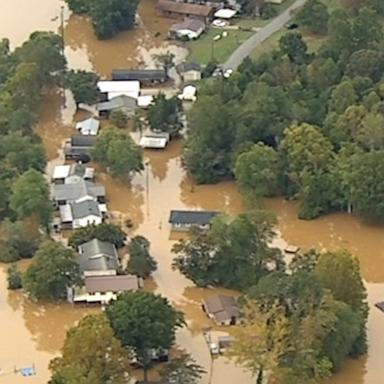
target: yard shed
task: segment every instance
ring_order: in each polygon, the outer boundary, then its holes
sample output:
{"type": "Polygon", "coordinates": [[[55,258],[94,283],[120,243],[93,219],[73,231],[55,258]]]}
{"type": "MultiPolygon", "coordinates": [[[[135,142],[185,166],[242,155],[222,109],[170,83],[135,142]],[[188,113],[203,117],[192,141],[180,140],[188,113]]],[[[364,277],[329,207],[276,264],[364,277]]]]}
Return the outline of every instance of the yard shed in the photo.
{"type": "Polygon", "coordinates": [[[183,81],[186,82],[197,81],[201,79],[202,74],[202,70],[200,64],[192,62],[188,63],[182,63],[176,67],[181,76],[183,81]]]}

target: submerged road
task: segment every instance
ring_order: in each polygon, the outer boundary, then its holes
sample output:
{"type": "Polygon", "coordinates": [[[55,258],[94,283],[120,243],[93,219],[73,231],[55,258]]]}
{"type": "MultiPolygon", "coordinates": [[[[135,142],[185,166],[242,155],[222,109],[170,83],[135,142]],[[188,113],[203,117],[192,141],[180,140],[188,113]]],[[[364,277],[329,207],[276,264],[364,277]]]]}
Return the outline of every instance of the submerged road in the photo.
{"type": "Polygon", "coordinates": [[[236,70],[243,60],[252,53],[255,49],[259,45],[275,33],[285,26],[293,17],[296,9],[304,5],[307,0],[298,0],[292,4],[292,5],[253,35],[235,50],[229,58],[223,65],[223,70],[231,69],[236,70]]]}

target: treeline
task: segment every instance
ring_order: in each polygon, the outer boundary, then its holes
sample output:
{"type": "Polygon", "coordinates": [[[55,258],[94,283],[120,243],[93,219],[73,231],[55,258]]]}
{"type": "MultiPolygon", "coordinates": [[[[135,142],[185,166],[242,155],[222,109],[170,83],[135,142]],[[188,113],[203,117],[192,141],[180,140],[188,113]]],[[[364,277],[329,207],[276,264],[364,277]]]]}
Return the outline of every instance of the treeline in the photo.
{"type": "Polygon", "coordinates": [[[382,2],[371,0],[361,1],[360,7],[340,8],[329,15],[319,0],[311,0],[303,9],[299,17],[308,25],[308,14],[315,13],[317,22],[312,32],[328,33],[326,41],[316,53],[309,53],[307,45],[299,32],[289,32],[280,39],[278,50],[255,61],[247,59],[230,79],[211,79],[202,86],[198,99],[189,116],[189,131],[183,154],[184,164],[198,183],[212,183],[225,179],[235,179],[249,202],[256,203],[259,197],[280,195],[300,201],[299,218],[310,219],[331,211],[353,211],[367,220],[384,221],[384,206],[382,202],[384,183],[382,176],[384,169],[384,70],[382,2]]]}
{"type": "Polygon", "coordinates": [[[40,227],[47,229],[51,218],[52,210],[49,198],[49,189],[43,174],[46,163],[46,155],[40,139],[33,131],[33,127],[36,123],[42,94],[47,87],[53,86],[61,79],[61,75],[65,67],[65,59],[62,54],[62,42],[60,37],[50,32],[34,32],[22,46],[11,52],[8,39],[3,39],[0,44],[0,223],[0,261],[12,261],[26,257],[31,257],[37,248],[42,238],[40,227]]]}
{"type": "Polygon", "coordinates": [[[91,18],[96,36],[100,39],[107,39],[116,35],[121,31],[130,29],[134,27],[136,16],[136,12],[139,0],[110,0],[106,1],[102,0],[66,0],[68,6],[71,11],[77,14],[88,14],[91,18]]]}
{"type": "Polygon", "coordinates": [[[271,246],[276,219],[271,213],[263,211],[252,211],[233,218],[221,216],[214,219],[211,229],[207,231],[193,230],[188,240],[180,240],[172,249],[176,256],[173,266],[199,286],[217,286],[240,290],[242,295],[239,300],[243,317],[240,326],[235,329],[235,344],[228,354],[258,377],[257,382],[262,384],[264,371],[277,378],[279,383],[315,383],[340,369],[346,356],[356,357],[365,353],[367,348],[366,327],[368,312],[365,289],[360,273],[358,260],[345,250],[322,253],[313,250],[296,255],[290,265],[285,263],[280,250],[271,246]]]}

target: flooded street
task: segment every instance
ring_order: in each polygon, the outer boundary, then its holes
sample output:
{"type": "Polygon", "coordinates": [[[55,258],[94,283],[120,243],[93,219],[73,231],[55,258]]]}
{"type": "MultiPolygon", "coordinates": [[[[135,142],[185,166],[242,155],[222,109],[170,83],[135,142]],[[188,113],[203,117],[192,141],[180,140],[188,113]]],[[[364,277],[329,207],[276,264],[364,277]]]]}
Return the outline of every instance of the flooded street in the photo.
{"type": "MultiPolygon", "coordinates": [[[[114,220],[124,226],[127,219],[131,219],[134,225],[130,233],[144,235],[150,240],[152,253],[158,262],[158,269],[155,273],[151,288],[166,296],[180,309],[186,313],[188,326],[177,333],[177,341],[180,346],[187,349],[209,372],[204,378],[203,383],[222,384],[253,384],[255,380],[239,368],[227,364],[223,357],[212,362],[202,331],[214,324],[201,312],[200,303],[208,291],[193,287],[192,283],[171,267],[172,260],[171,247],[177,239],[169,230],[168,217],[171,209],[206,209],[235,214],[245,210],[234,183],[228,182],[210,186],[196,186],[189,180],[181,166],[180,157],[181,143],[173,142],[165,151],[145,151],[147,168],[130,183],[114,180],[98,168],[97,181],[107,186],[108,206],[114,220]]],[[[381,361],[384,354],[384,314],[373,307],[373,303],[384,300],[384,229],[360,223],[356,218],[343,214],[330,215],[314,221],[301,221],[296,218],[296,208],[295,203],[275,199],[266,201],[266,206],[278,214],[280,234],[287,242],[305,248],[331,249],[341,247],[351,250],[360,260],[362,272],[367,285],[370,305],[369,330],[369,352],[366,358],[347,362],[342,371],[325,384],[382,384],[384,375],[384,367],[381,361]]],[[[0,375],[0,384],[45,383],[49,379],[48,361],[57,354],[63,342],[66,330],[87,313],[92,311],[65,305],[39,305],[32,303],[21,294],[7,291],[5,277],[7,266],[0,265],[0,369],[9,374],[0,375]],[[27,379],[12,373],[13,367],[19,368],[35,364],[38,375],[27,379]]],[[[181,58],[186,52],[177,46],[170,46],[164,40],[168,26],[175,21],[156,17],[154,10],[155,0],[142,0],[140,7],[140,26],[135,30],[122,33],[115,39],[102,42],[96,40],[88,21],[65,12],[66,25],[65,29],[66,53],[70,68],[93,69],[106,78],[113,68],[130,67],[149,64],[152,59],[151,54],[170,49],[181,58]]],[[[10,37],[13,46],[20,45],[35,29],[58,31],[60,8],[64,3],[59,0],[1,0],[0,37],[10,37]]],[[[46,148],[51,166],[62,161],[58,156],[63,142],[74,132],[73,123],[86,115],[75,112],[71,95],[57,90],[46,96],[36,131],[41,137],[46,148]]]]}

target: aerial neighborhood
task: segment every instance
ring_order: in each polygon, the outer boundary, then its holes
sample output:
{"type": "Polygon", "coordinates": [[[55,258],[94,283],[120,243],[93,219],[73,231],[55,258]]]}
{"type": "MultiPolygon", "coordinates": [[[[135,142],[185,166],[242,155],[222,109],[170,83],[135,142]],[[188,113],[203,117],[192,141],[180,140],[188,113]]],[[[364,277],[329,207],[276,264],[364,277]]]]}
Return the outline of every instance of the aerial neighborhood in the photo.
{"type": "Polygon", "coordinates": [[[203,0],[4,0],[0,14],[0,281],[0,383],[113,384],[379,384],[383,382],[384,278],[383,260],[384,238],[384,0],[229,0],[222,2],[203,0]]]}

